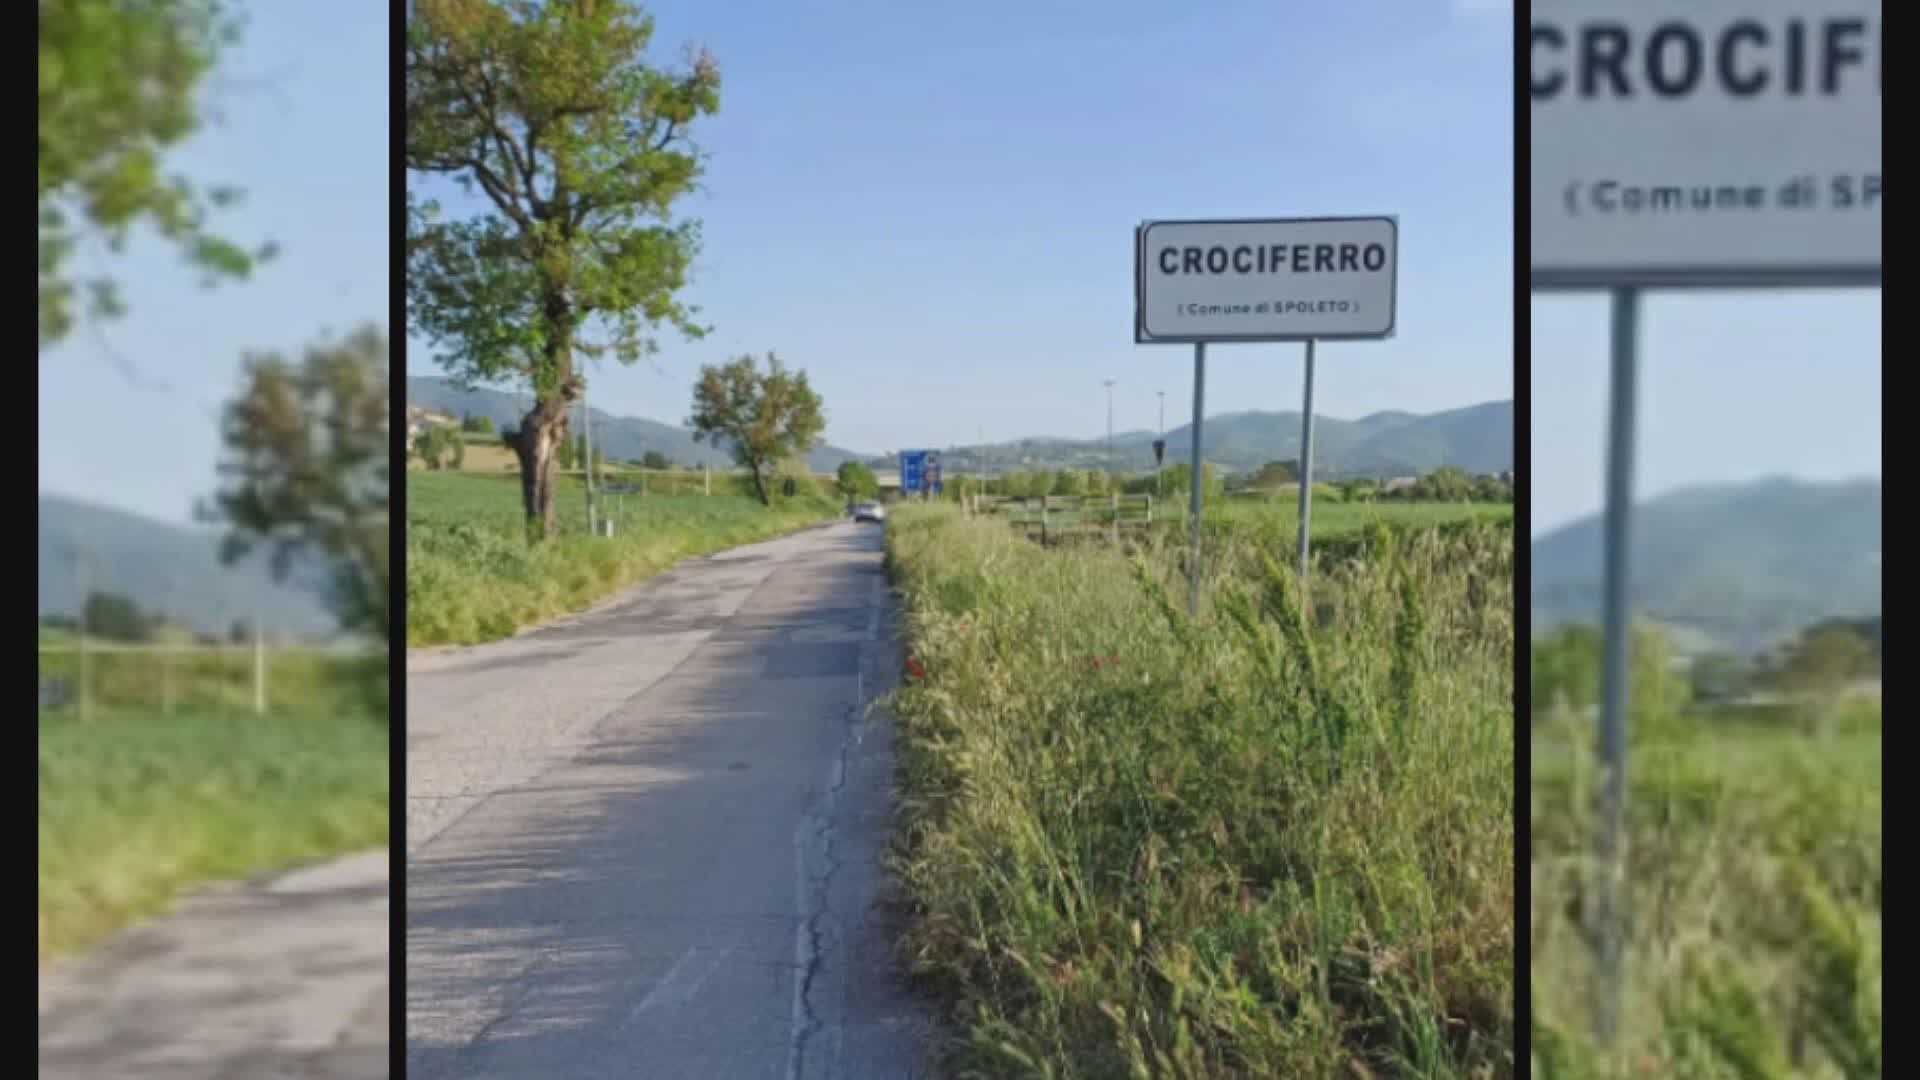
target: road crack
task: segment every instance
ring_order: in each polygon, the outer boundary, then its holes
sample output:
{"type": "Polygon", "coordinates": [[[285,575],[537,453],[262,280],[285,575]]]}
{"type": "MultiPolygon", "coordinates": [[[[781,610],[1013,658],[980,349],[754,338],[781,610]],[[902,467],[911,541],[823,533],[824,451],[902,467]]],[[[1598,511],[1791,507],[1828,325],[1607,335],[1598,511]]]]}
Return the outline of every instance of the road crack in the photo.
{"type": "Polygon", "coordinates": [[[847,783],[850,756],[858,741],[863,709],[857,700],[848,710],[846,731],[842,736],[828,782],[819,801],[818,810],[809,816],[812,849],[818,853],[821,869],[808,877],[809,888],[801,915],[806,919],[796,997],[796,1021],[790,1045],[788,1080],[803,1080],[808,1046],[826,1024],[814,997],[815,982],[820,974],[826,946],[832,884],[842,865],[836,847],[836,823],[840,797],[847,783]]]}

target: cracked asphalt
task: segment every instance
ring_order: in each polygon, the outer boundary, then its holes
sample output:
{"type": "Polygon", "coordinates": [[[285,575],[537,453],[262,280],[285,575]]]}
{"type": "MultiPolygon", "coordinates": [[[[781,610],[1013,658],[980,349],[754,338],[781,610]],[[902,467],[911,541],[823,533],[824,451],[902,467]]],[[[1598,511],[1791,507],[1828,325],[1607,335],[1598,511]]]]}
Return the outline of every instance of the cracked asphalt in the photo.
{"type": "Polygon", "coordinates": [[[389,1075],[389,854],[382,849],[289,869],[247,881],[211,886],[181,900],[172,912],[123,931],[97,948],[43,970],[39,978],[39,1076],[77,1080],[379,1080],[389,1075]]]}
{"type": "Polygon", "coordinates": [[[905,986],[892,954],[897,924],[878,860],[891,826],[892,735],[887,715],[873,706],[899,669],[878,527],[843,523],[687,562],[585,614],[501,643],[409,656],[407,684],[406,1075],[415,1078],[888,1078],[929,1076],[935,1025],[905,986]]]}

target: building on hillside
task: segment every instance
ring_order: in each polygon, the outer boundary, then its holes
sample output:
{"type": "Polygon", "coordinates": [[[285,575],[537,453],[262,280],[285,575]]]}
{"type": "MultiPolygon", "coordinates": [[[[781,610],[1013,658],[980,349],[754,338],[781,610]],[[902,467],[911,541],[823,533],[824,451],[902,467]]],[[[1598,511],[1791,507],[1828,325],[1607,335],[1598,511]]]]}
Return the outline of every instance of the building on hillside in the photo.
{"type": "Polygon", "coordinates": [[[408,453],[412,453],[417,438],[432,427],[456,425],[457,421],[451,416],[418,406],[409,405],[407,409],[407,422],[405,446],[408,453]]]}

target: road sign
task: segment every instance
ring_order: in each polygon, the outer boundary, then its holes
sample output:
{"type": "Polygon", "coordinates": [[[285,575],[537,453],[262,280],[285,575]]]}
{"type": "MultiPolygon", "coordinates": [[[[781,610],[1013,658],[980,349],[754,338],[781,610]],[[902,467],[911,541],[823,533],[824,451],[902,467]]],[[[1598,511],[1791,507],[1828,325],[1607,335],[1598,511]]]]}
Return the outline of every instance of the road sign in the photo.
{"type": "Polygon", "coordinates": [[[1615,0],[1534,0],[1531,6],[1531,272],[1536,287],[1879,283],[1881,260],[1881,3],[1877,0],[1698,0],[1685,4],[1622,4],[1615,0]]]}
{"type": "Polygon", "coordinates": [[[927,451],[900,451],[901,479],[901,493],[906,494],[918,493],[922,488],[924,469],[927,457],[927,451]]]}
{"type": "Polygon", "coordinates": [[[1271,342],[1389,337],[1394,331],[1397,270],[1397,220],[1388,216],[1366,217],[1236,220],[1159,221],[1142,224],[1136,232],[1136,343],[1271,342]]]}
{"type": "Polygon", "coordinates": [[[922,490],[936,497],[942,493],[942,469],[938,453],[928,452],[922,472],[922,490]]]}

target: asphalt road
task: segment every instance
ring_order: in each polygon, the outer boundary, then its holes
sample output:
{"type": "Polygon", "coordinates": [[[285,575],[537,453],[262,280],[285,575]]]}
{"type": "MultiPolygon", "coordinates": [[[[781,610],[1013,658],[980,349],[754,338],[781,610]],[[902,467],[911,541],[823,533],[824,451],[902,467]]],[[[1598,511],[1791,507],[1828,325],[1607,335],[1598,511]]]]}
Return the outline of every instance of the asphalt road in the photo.
{"type": "Polygon", "coordinates": [[[122,932],[96,948],[40,973],[38,1075],[61,1080],[380,1080],[390,1075],[388,851],[382,849],[249,881],[213,887],[185,899],[166,915],[122,932]]]}
{"type": "Polygon", "coordinates": [[[687,562],[585,615],[500,643],[408,658],[406,1071],[415,1080],[610,1078],[883,1078],[924,1076],[933,1029],[891,962],[894,929],[877,860],[890,827],[891,735],[886,715],[869,707],[898,671],[877,526],[842,524],[687,562]]]}

